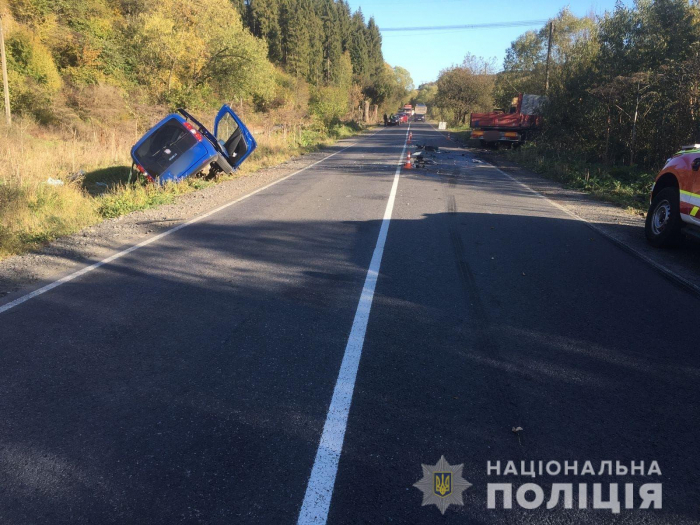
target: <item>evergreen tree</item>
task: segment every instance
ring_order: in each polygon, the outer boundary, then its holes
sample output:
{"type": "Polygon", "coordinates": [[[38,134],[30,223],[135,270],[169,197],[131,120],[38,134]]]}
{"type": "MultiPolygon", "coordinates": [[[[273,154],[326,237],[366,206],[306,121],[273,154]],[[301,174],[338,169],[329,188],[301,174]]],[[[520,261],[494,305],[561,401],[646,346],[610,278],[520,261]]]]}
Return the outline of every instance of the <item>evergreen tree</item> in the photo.
{"type": "Polygon", "coordinates": [[[304,15],[303,4],[302,0],[283,0],[280,11],[280,24],[282,32],[282,60],[285,67],[291,74],[298,78],[306,78],[309,73],[310,40],[307,22],[304,15]]]}
{"type": "Polygon", "coordinates": [[[280,16],[279,7],[279,0],[250,0],[248,6],[248,25],[251,31],[254,35],[267,41],[269,58],[274,63],[279,63],[282,57],[281,48],[281,38],[279,20],[280,16]]]}
{"type": "Polygon", "coordinates": [[[255,36],[266,41],[269,49],[268,55],[271,62],[282,67],[297,78],[303,78],[314,86],[325,85],[339,86],[346,83],[347,69],[343,56],[346,51],[352,63],[353,79],[369,98],[375,98],[376,84],[386,80],[381,44],[381,33],[372,17],[366,25],[361,9],[353,14],[347,0],[231,0],[232,4],[242,15],[244,23],[255,36]]]}
{"type": "Polygon", "coordinates": [[[373,16],[368,22],[366,32],[366,37],[368,53],[368,66],[371,77],[375,77],[380,74],[384,66],[384,62],[381,47],[382,41],[379,29],[375,22],[373,16]]]}
{"type": "Polygon", "coordinates": [[[312,85],[321,85],[323,81],[324,55],[324,29],[322,20],[318,13],[322,7],[320,2],[313,2],[310,0],[305,0],[305,7],[304,11],[308,29],[309,37],[309,50],[308,59],[309,61],[307,79],[312,85]]]}
{"type": "Polygon", "coordinates": [[[342,35],[338,20],[338,16],[334,0],[325,0],[322,11],[321,18],[323,25],[323,76],[325,84],[330,84],[339,85],[340,77],[340,60],[343,52],[342,45],[342,35]]]}
{"type": "Polygon", "coordinates": [[[236,10],[241,16],[243,22],[247,27],[247,18],[248,2],[245,0],[230,0],[231,3],[236,10]]]}
{"type": "Polygon", "coordinates": [[[349,50],[351,58],[356,82],[363,87],[368,84],[370,69],[365,27],[364,18],[360,8],[352,15],[351,22],[352,28],[349,45],[349,50]]]}
{"type": "Polygon", "coordinates": [[[340,0],[337,4],[337,14],[338,26],[342,43],[342,51],[349,51],[352,31],[352,13],[349,4],[344,0],[340,0]]]}

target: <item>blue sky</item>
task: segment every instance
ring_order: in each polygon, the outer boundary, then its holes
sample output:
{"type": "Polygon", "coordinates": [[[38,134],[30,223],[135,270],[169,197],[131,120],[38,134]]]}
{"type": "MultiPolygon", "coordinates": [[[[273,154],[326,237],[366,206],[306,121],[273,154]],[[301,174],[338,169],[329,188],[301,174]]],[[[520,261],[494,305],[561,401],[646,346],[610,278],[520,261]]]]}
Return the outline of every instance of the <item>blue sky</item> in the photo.
{"type": "MultiPolygon", "coordinates": [[[[545,19],[553,17],[563,8],[568,6],[574,14],[582,16],[592,12],[599,14],[614,8],[615,0],[588,0],[567,3],[560,0],[393,0],[349,0],[353,11],[361,7],[366,19],[373,15],[379,27],[458,25],[545,19]]],[[[461,61],[467,52],[486,58],[495,57],[498,69],[502,67],[505,51],[513,40],[529,29],[539,29],[539,27],[516,27],[512,28],[462,30],[423,32],[382,33],[384,59],[393,66],[398,65],[409,70],[416,85],[435,80],[441,70],[461,61]]]]}

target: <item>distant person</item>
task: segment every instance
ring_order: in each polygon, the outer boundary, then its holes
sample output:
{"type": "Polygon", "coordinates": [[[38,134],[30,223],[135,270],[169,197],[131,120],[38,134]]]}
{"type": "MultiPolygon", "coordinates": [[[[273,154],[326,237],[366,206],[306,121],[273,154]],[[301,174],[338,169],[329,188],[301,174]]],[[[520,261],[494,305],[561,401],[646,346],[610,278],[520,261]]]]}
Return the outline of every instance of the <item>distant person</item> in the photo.
{"type": "Polygon", "coordinates": [[[388,117],[386,113],[384,114],[383,115],[383,121],[385,126],[388,126],[388,117]]]}

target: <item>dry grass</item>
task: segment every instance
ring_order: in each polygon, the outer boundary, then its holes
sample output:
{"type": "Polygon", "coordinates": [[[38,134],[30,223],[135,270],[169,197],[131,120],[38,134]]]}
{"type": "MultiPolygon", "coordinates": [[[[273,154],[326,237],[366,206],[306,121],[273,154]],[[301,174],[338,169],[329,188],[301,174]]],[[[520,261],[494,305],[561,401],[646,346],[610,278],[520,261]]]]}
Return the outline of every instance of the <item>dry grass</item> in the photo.
{"type": "MultiPolygon", "coordinates": [[[[196,190],[211,183],[200,179],[190,179],[163,187],[126,184],[131,163],[129,150],[145,130],[134,121],[120,124],[117,129],[107,130],[95,126],[82,128],[80,132],[45,128],[28,121],[16,121],[12,128],[0,127],[0,258],[32,250],[58,237],[70,234],[104,219],[171,202],[179,195],[196,190]],[[50,178],[62,181],[62,185],[50,185],[50,178]]],[[[279,164],[294,155],[317,149],[321,145],[356,132],[357,128],[341,126],[328,133],[306,130],[297,125],[292,127],[270,126],[256,132],[258,148],[238,173],[245,174],[279,164]]]]}
{"type": "Polygon", "coordinates": [[[123,153],[125,146],[117,140],[116,133],[108,144],[100,144],[99,139],[105,139],[96,134],[94,140],[87,140],[74,134],[66,134],[59,131],[48,132],[29,122],[18,121],[12,128],[0,128],[0,258],[32,249],[59,236],[70,234],[100,220],[94,200],[82,185],[81,177],[74,177],[80,170],[113,164],[123,153]],[[49,177],[63,181],[64,186],[53,186],[47,183],[49,177]]]}

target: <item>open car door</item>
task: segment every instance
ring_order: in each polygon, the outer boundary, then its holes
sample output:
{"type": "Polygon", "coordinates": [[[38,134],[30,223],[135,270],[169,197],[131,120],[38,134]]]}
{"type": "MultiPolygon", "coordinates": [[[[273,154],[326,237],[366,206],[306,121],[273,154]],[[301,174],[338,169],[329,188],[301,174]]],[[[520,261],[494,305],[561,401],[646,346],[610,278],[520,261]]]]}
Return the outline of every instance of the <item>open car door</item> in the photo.
{"type": "Polygon", "coordinates": [[[240,165],[254,150],[258,145],[250,132],[239,118],[228,105],[224,105],[219,111],[215,121],[214,134],[217,142],[226,157],[229,164],[234,168],[240,165]]]}

